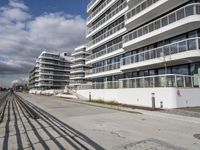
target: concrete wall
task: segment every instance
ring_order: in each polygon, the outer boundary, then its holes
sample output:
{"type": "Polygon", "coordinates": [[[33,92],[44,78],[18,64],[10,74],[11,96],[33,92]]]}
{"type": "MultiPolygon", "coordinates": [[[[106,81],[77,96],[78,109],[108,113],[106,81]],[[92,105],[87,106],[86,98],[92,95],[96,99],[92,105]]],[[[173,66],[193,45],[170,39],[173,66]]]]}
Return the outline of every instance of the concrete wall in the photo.
{"type": "Polygon", "coordinates": [[[156,103],[156,107],[160,107],[160,103],[162,100],[163,104],[163,108],[174,108],[185,107],[196,106],[200,106],[200,89],[188,89],[168,88],[131,88],[129,89],[108,89],[78,90],[77,93],[83,96],[87,99],[89,98],[89,92],[91,92],[91,96],[93,100],[99,100],[99,99],[107,101],[116,101],[120,103],[140,106],[151,107],[152,105],[152,93],[155,93],[156,103]]]}

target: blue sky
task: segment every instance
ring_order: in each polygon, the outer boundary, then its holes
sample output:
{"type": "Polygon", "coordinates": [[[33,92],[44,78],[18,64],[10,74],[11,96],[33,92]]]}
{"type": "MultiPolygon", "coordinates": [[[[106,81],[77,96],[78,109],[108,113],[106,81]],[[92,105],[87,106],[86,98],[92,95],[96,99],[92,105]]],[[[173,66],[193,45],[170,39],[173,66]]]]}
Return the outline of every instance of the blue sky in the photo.
{"type": "MultiPolygon", "coordinates": [[[[64,12],[68,14],[75,15],[80,15],[84,18],[88,17],[87,16],[86,11],[87,4],[91,1],[89,0],[21,0],[22,2],[30,8],[30,12],[33,16],[37,16],[41,15],[45,12],[50,13],[60,12],[64,12]]],[[[8,0],[0,0],[0,6],[6,5],[8,2],[8,0]]]]}
{"type": "Polygon", "coordinates": [[[36,59],[40,54],[44,50],[57,53],[58,52],[66,52],[71,53],[76,47],[81,45],[86,42],[85,35],[87,29],[86,26],[86,20],[87,16],[86,11],[87,5],[90,0],[0,0],[0,59],[0,86],[10,86],[13,81],[20,80],[27,80],[29,72],[35,64],[36,59]]]}

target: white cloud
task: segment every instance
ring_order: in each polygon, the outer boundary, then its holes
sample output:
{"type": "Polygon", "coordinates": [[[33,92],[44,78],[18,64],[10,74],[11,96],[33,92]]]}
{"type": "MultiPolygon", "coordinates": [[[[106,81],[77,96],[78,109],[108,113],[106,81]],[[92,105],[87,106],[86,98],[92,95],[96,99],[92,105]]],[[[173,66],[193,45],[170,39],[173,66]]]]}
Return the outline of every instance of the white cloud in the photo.
{"type": "Polygon", "coordinates": [[[20,2],[17,0],[9,0],[9,6],[16,8],[19,8],[24,10],[28,10],[29,9],[26,5],[21,2],[20,2]]]}
{"type": "MultiPolygon", "coordinates": [[[[45,49],[52,51],[64,51],[71,52],[77,46],[85,42],[85,30],[86,32],[85,20],[79,16],[73,16],[69,14],[65,14],[61,12],[57,13],[53,13],[41,15],[34,18],[29,12],[29,8],[21,2],[14,0],[10,0],[8,5],[0,8],[0,57],[0,85],[3,80],[9,78],[10,74],[20,74],[24,77],[30,70],[37,56],[45,49]],[[3,57],[9,59],[4,60],[3,57]]],[[[12,80],[15,77],[12,75],[12,80]]]]}

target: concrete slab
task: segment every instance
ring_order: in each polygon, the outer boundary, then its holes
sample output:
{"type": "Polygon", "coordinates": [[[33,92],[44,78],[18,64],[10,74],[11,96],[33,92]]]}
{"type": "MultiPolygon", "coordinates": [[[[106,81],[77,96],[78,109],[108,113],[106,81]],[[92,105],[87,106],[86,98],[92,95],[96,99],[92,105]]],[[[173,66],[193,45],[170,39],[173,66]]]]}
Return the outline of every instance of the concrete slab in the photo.
{"type": "MultiPolygon", "coordinates": [[[[200,119],[196,118],[182,116],[170,114],[166,114],[159,112],[144,111],[134,110],[139,112],[143,114],[135,114],[102,108],[94,107],[76,103],[62,101],[58,98],[52,97],[39,96],[31,95],[23,95],[22,96],[29,101],[39,107],[61,120],[66,124],[68,129],[72,130],[76,130],[86,137],[91,140],[99,146],[105,149],[118,149],[126,147],[130,149],[136,149],[141,146],[145,149],[157,147],[161,149],[171,149],[175,148],[186,149],[191,149],[198,150],[200,146],[200,140],[194,138],[192,134],[199,133],[200,129],[200,119]],[[166,143],[171,146],[173,147],[166,147],[166,143]],[[162,141],[160,143],[155,141],[162,141]],[[156,139],[154,140],[150,140],[148,139],[156,139]],[[130,146],[134,143],[134,146],[130,146]]],[[[91,141],[88,143],[92,143],[91,141]]]]}

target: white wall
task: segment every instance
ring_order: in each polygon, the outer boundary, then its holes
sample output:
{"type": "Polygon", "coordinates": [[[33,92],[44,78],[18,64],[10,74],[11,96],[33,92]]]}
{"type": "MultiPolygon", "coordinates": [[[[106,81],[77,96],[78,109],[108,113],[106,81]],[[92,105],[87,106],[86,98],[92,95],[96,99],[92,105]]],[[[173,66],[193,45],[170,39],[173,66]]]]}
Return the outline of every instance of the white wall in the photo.
{"type": "Polygon", "coordinates": [[[177,105],[180,107],[191,107],[200,106],[200,89],[179,89],[179,93],[181,94],[177,95],[177,105]]]}
{"type": "Polygon", "coordinates": [[[167,88],[132,88],[128,89],[107,89],[79,90],[76,92],[87,99],[89,98],[89,92],[91,92],[91,96],[93,100],[99,100],[99,99],[107,101],[116,101],[124,104],[128,104],[140,106],[152,107],[152,93],[155,93],[156,103],[156,107],[160,107],[160,103],[162,100],[163,104],[163,108],[176,108],[181,107],[196,106],[200,106],[200,89],[187,89],[167,88]],[[187,104],[186,102],[187,99],[187,104]]]}

